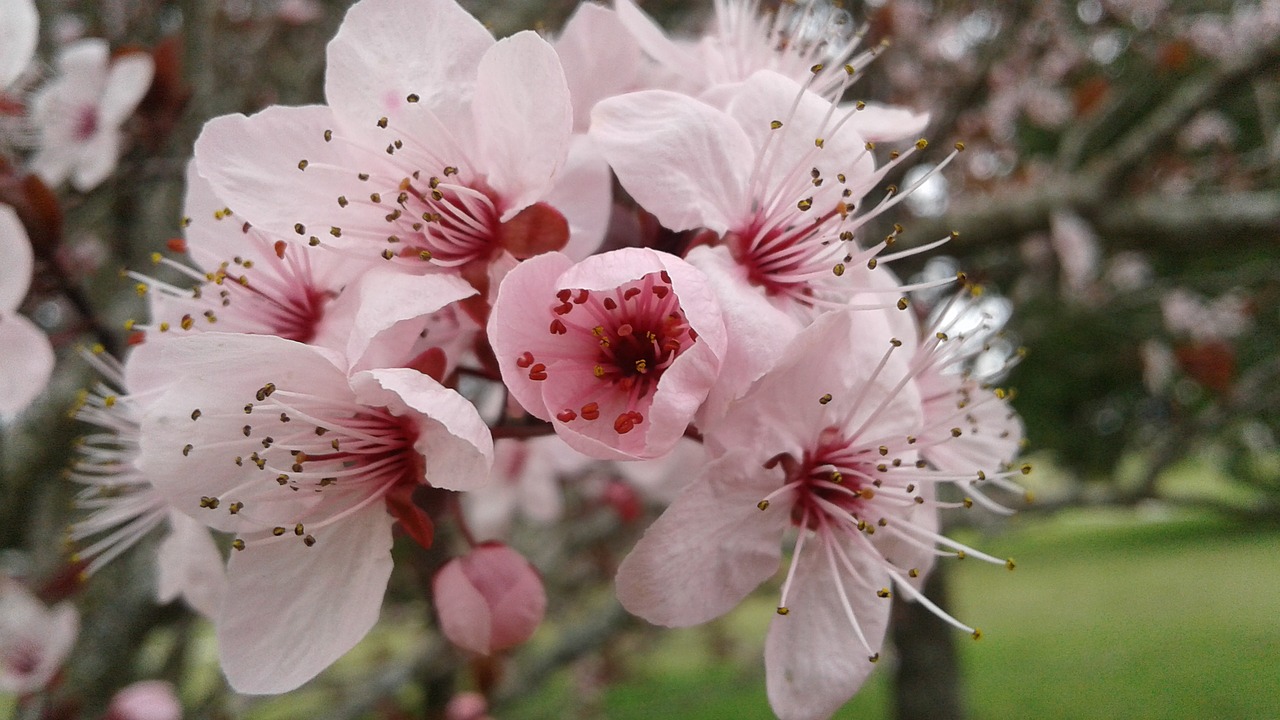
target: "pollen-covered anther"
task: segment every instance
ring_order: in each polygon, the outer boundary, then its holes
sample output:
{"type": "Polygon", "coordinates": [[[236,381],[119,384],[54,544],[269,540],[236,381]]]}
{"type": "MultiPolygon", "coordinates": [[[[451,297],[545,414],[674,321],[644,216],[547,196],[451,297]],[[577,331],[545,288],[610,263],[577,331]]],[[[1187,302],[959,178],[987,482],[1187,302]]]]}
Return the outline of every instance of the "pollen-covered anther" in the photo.
{"type": "Polygon", "coordinates": [[[878,597],[883,599],[891,597],[891,591],[887,588],[882,588],[877,590],[876,594],[878,597]]]}
{"type": "Polygon", "coordinates": [[[818,401],[820,405],[826,405],[832,401],[833,397],[830,393],[826,393],[820,397],[818,401]]]}
{"type": "Polygon", "coordinates": [[[757,508],[762,511],[767,510],[770,505],[770,501],[766,499],[767,500],[762,500],[757,503],[757,508]]]}
{"type": "Polygon", "coordinates": [[[785,606],[778,606],[776,609],[776,614],[785,616],[789,614],[789,609],[785,606]]]}

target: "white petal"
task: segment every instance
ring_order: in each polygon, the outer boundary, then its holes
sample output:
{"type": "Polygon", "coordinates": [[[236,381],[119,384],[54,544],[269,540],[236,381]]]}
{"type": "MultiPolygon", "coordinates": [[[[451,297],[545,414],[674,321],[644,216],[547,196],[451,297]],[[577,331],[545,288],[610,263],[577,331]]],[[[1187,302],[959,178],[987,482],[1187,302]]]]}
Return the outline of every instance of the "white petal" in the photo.
{"type": "Polygon", "coordinates": [[[71,184],[78,192],[87,193],[103,182],[115,170],[121,149],[122,136],[117,130],[104,128],[86,143],[79,147],[71,177],[71,184]]]}
{"type": "Polygon", "coordinates": [[[876,143],[918,139],[928,126],[931,116],[927,113],[917,113],[905,108],[883,105],[869,102],[864,104],[863,109],[858,111],[850,122],[867,141],[876,143]]]}
{"type": "Polygon", "coordinates": [[[656,90],[628,94],[600,101],[594,110],[590,134],[612,166],[624,188],[667,228],[680,231],[704,227],[722,233],[745,221],[750,210],[746,184],[756,156],[748,138],[734,119],[714,108],[681,94],[656,90]]]}
{"type": "Polygon", "coordinates": [[[551,45],[534,33],[526,31],[500,41],[486,52],[479,65],[472,108],[484,171],[488,173],[488,181],[503,201],[503,221],[509,219],[522,209],[542,198],[551,187],[556,174],[565,162],[572,130],[572,112],[568,89],[558,57],[551,45]]]}
{"type": "Polygon", "coordinates": [[[39,20],[33,0],[0,0],[0,17],[4,17],[4,22],[0,24],[0,92],[2,92],[18,78],[29,64],[34,54],[38,40],[39,20]]]}
{"type": "Polygon", "coordinates": [[[600,151],[587,135],[574,135],[565,165],[557,174],[555,185],[543,199],[564,215],[569,224],[570,238],[562,252],[577,262],[598,251],[604,239],[613,210],[612,195],[612,175],[608,165],[600,151]]]}
{"type": "Polygon", "coordinates": [[[170,511],[168,533],[157,549],[157,597],[160,602],[167,603],[181,597],[194,609],[203,616],[211,619],[215,617],[224,598],[227,584],[223,558],[207,528],[184,514],[170,511]]]}
{"type": "Polygon", "coordinates": [[[21,315],[12,315],[8,317],[0,317],[0,422],[11,421],[30,405],[44,390],[52,374],[56,359],[48,338],[43,331],[21,315]]]}
{"type": "Polygon", "coordinates": [[[643,60],[639,44],[613,10],[593,3],[581,3],[568,20],[554,45],[562,64],[572,99],[575,132],[585,132],[590,124],[590,113],[595,104],[602,99],[636,89],[643,60]],[[609,59],[609,72],[600,72],[600,58],[607,55],[609,59]]]}
{"type": "Polygon", "coordinates": [[[620,566],[616,580],[618,598],[627,610],[656,624],[671,626],[688,626],[706,622],[732,609],[752,590],[776,572],[780,563],[782,534],[790,523],[789,510],[781,504],[762,512],[756,504],[783,483],[783,472],[779,467],[768,471],[742,453],[731,453],[707,465],[698,479],[688,485],[658,520],[654,522],[620,566]]]}
{"type": "Polygon", "coordinates": [[[419,435],[414,447],[423,456],[425,464],[425,478],[432,486],[454,490],[468,490],[487,483],[493,460],[492,438],[488,427],[472,404],[458,393],[441,385],[428,376],[412,369],[394,368],[360,372],[352,377],[351,384],[358,401],[374,406],[386,406],[394,415],[416,419],[419,435]]]}
{"type": "Polygon", "coordinates": [[[495,43],[487,30],[453,0],[366,0],[351,7],[337,34],[327,47],[325,91],[327,101],[337,115],[351,127],[373,127],[380,116],[389,117],[393,123],[403,114],[410,94],[418,95],[422,106],[443,118],[459,118],[459,98],[469,98],[476,68],[483,53],[495,43]]]}
{"type": "Polygon", "coordinates": [[[814,538],[801,556],[788,597],[788,615],[776,615],[771,622],[765,645],[766,681],[771,706],[781,720],[822,720],[829,717],[859,689],[875,666],[868,657],[880,650],[888,623],[891,601],[876,595],[876,591],[889,585],[888,578],[880,571],[861,561],[855,548],[846,548],[859,575],[853,577],[837,563],[839,574],[833,573],[820,540],[814,538]],[[858,638],[839,597],[838,582],[842,582],[854,615],[871,648],[871,654],[858,638]]]}
{"type": "Polygon", "coordinates": [[[223,669],[233,689],[248,694],[273,694],[291,691],[311,679],[358,643],[376,623],[391,570],[392,520],[380,503],[375,503],[326,528],[314,546],[308,547],[295,537],[282,542],[251,543],[242,551],[234,552],[228,564],[228,593],[216,625],[223,669]]]}
{"type": "Polygon", "coordinates": [[[102,94],[99,109],[99,121],[108,128],[115,128],[131,115],[150,88],[154,73],[154,61],[150,55],[142,52],[132,52],[116,58],[111,64],[105,86],[101,89],[102,94]]]}
{"type": "Polygon", "coordinates": [[[26,296],[32,277],[34,262],[34,254],[26,231],[15,211],[9,206],[0,204],[0,258],[4,258],[0,265],[0,318],[5,317],[16,310],[26,296]]]}

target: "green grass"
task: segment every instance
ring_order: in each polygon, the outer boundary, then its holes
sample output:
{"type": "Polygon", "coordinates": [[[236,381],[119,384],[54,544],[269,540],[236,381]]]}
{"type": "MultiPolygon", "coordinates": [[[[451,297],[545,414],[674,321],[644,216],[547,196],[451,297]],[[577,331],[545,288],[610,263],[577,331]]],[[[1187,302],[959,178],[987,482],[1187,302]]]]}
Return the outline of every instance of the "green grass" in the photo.
{"type": "MultiPolygon", "coordinates": [[[[1145,521],[1128,512],[1092,512],[1033,522],[998,537],[973,540],[986,551],[1019,559],[1016,572],[972,561],[953,561],[955,614],[985,631],[978,643],[960,635],[971,713],[973,718],[1280,719],[1280,531],[1247,531],[1193,517],[1145,521]]],[[[652,647],[623,648],[616,655],[629,672],[598,695],[565,672],[537,699],[504,718],[603,717],[620,720],[662,718],[769,718],[759,649],[774,599],[763,597],[747,604],[716,627],[664,632],[652,647]]],[[[864,720],[886,717],[887,678],[882,669],[837,717],[864,720]]]]}

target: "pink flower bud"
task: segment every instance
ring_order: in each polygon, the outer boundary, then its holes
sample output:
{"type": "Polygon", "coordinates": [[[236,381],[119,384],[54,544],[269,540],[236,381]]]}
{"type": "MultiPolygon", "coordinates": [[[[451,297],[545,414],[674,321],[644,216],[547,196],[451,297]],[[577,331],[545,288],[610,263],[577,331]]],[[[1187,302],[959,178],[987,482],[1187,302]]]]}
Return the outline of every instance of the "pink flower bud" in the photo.
{"type": "Polygon", "coordinates": [[[455,645],[481,655],[486,655],[518,645],[530,637],[544,617],[546,596],[539,574],[519,553],[503,545],[494,543],[478,546],[468,555],[450,561],[439,570],[433,582],[436,605],[442,631],[455,645]]]}
{"type": "Polygon", "coordinates": [[[137,682],[124,688],[114,696],[106,714],[106,720],[182,720],[182,708],[171,683],[164,681],[153,680],[137,682]]]}

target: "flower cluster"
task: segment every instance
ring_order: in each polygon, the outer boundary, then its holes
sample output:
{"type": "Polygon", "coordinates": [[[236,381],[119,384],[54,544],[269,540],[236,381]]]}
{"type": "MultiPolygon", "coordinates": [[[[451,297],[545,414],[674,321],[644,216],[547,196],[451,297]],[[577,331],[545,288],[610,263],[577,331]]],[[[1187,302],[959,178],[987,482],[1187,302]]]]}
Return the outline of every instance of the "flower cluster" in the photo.
{"type": "MultiPolygon", "coordinates": [[[[827,717],[857,690],[879,656],[893,592],[915,599],[974,636],[917,590],[937,556],[966,556],[1007,564],[939,534],[939,509],[979,504],[1000,509],[986,489],[1011,489],[1022,428],[1007,398],[972,367],[1000,322],[964,289],[956,301],[968,310],[917,317],[907,294],[956,282],[954,277],[904,285],[888,266],[929,246],[898,251],[881,217],[912,190],[885,185],[888,173],[929,144],[920,137],[927,115],[842,98],[881,47],[864,50],[848,14],[821,1],[789,4],[766,16],[754,2],[717,1],[713,29],[698,41],[669,37],[629,0],[581,7],[553,42],[529,31],[498,39],[451,0],[363,0],[351,8],[327,51],[324,104],[218,117],[203,128],[188,172],[184,238],[171,242],[155,273],[132,273],[150,315],[131,324],[133,349],[123,363],[92,355],[108,381],[86,396],[79,417],[97,426],[72,473],[88,516],[72,530],[90,572],[160,523],[171,529],[160,556],[162,594],[184,597],[215,623],[224,673],[238,692],[283,693],[306,683],[362,639],[376,622],[392,570],[395,530],[426,548],[445,539],[469,546],[435,573],[432,590],[442,632],[467,652],[488,656],[524,642],[537,628],[548,600],[536,569],[500,542],[513,504],[548,521],[559,511],[552,477],[608,461],[680,478],[681,489],[617,571],[617,595],[628,610],[660,625],[693,625],[722,615],[786,566],[765,650],[770,701],[781,718],[827,717]],[[614,209],[613,178],[643,214],[614,209]]],[[[86,186],[97,179],[103,163],[50,154],[36,166],[86,186]]],[[[123,99],[89,117],[54,109],[83,134],[117,122],[123,99]]],[[[142,73],[119,58],[96,88],[142,73]]]]}

